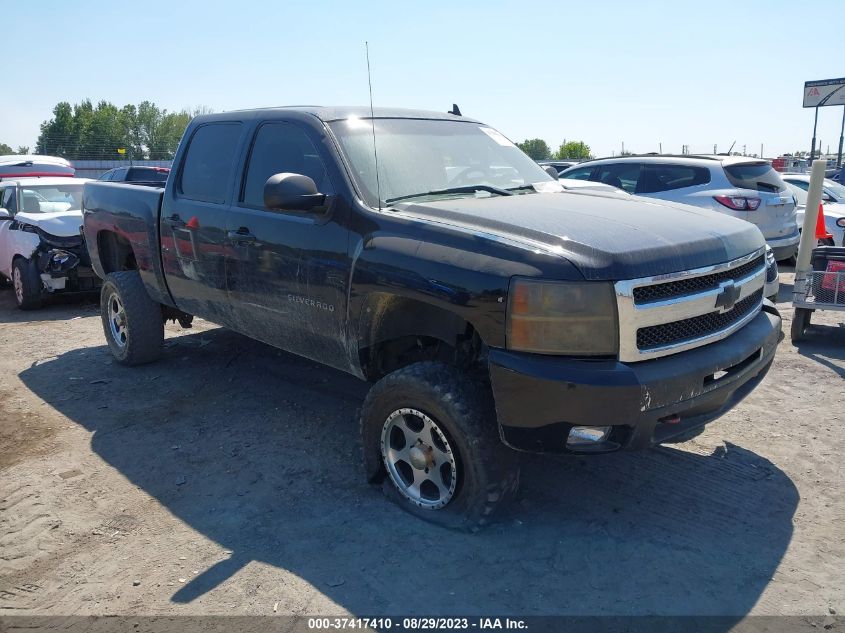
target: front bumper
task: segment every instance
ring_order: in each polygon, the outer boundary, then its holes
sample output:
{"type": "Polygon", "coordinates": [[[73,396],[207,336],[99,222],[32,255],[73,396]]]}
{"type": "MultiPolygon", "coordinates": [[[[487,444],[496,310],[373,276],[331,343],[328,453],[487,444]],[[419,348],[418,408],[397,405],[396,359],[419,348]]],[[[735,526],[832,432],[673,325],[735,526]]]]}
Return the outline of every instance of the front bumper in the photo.
{"type": "Polygon", "coordinates": [[[765,300],[763,311],[752,321],[727,339],[685,352],[653,360],[627,364],[612,360],[587,360],[519,353],[498,349],[490,350],[490,374],[502,439],[507,445],[520,450],[539,452],[577,452],[566,448],[566,439],[572,426],[613,426],[608,442],[582,452],[599,452],[647,448],[710,422],[729,410],[756,387],[768,371],[781,335],[781,318],[775,307],[765,300]]]}

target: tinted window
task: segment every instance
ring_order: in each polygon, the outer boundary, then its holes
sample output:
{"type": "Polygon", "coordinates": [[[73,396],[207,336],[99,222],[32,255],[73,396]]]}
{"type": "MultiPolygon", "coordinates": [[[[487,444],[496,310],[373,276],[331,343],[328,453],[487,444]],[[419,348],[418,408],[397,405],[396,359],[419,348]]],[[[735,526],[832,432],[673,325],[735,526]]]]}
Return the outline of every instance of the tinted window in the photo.
{"type": "Polygon", "coordinates": [[[179,188],[179,193],[186,198],[202,201],[220,203],[225,202],[226,194],[231,179],[236,156],[236,151],[241,131],[241,123],[215,123],[204,125],[198,128],[191,138],[182,169],[179,188]]]}
{"type": "Polygon", "coordinates": [[[589,180],[591,174],[593,170],[593,166],[584,167],[574,168],[565,172],[560,175],[561,178],[572,179],[589,180]]]}
{"type": "Polygon", "coordinates": [[[132,182],[158,182],[162,183],[166,182],[168,173],[154,168],[130,168],[127,174],[126,180],[132,182]]]}
{"type": "Polygon", "coordinates": [[[710,183],[710,172],[707,168],[682,165],[645,164],[644,168],[643,183],[640,189],[640,193],[652,193],[684,188],[710,183]]]}
{"type": "Polygon", "coordinates": [[[264,207],[264,186],[268,178],[275,174],[285,172],[306,175],[313,179],[319,192],[330,195],[333,191],[325,167],[314,145],[302,129],[288,123],[269,123],[261,126],[258,131],[251,151],[241,199],[246,206],[264,207]]]}
{"type": "Polygon", "coordinates": [[[641,164],[632,162],[603,165],[598,167],[597,174],[591,180],[601,182],[622,189],[631,194],[637,192],[641,169],[641,164]]]}
{"type": "Polygon", "coordinates": [[[119,168],[115,169],[112,175],[111,180],[116,181],[124,181],[128,172],[128,168],[119,168]]]}
{"type": "Polygon", "coordinates": [[[113,173],[113,170],[109,170],[103,174],[98,178],[98,180],[103,181],[110,181],[112,177],[113,173]]]}
{"type": "Polygon", "coordinates": [[[776,170],[768,163],[742,163],[723,166],[728,179],[735,187],[759,191],[779,192],[785,189],[785,184],[776,170]]]}

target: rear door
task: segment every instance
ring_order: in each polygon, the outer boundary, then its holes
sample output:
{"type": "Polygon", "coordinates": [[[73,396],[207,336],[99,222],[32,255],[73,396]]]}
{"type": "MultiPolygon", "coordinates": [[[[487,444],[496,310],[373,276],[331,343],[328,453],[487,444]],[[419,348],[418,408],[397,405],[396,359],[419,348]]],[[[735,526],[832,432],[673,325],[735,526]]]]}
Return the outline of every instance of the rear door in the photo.
{"type": "Polygon", "coordinates": [[[181,310],[221,324],[232,325],[232,311],[229,305],[225,279],[226,217],[234,190],[235,166],[242,140],[243,122],[235,120],[210,122],[200,125],[192,133],[174,185],[166,190],[160,220],[161,250],[165,276],[173,298],[181,310]]]}
{"type": "Polygon", "coordinates": [[[242,178],[241,189],[229,214],[226,228],[228,236],[227,265],[228,289],[238,327],[243,332],[270,344],[335,367],[349,368],[348,353],[344,346],[345,334],[346,290],[349,276],[348,231],[337,208],[333,208],[335,190],[325,166],[328,159],[318,148],[322,146],[311,130],[295,122],[284,120],[274,120],[258,124],[254,134],[242,178]],[[325,208],[313,213],[289,212],[266,209],[263,198],[264,184],[270,176],[283,172],[305,174],[314,180],[318,190],[331,200],[325,208]]]}

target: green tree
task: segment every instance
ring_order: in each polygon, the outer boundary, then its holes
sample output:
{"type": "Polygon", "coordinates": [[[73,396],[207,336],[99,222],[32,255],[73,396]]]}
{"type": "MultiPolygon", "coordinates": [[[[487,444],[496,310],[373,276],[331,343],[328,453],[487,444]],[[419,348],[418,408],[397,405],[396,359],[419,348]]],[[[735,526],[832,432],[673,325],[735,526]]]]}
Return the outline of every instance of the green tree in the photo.
{"type": "Polygon", "coordinates": [[[66,102],[58,103],[53,110],[53,117],[41,125],[41,131],[36,146],[36,152],[78,160],[91,159],[100,160],[118,158],[117,149],[126,149],[125,158],[163,160],[172,159],[185,128],[195,114],[211,112],[210,108],[202,107],[192,113],[187,111],[173,112],[158,108],[153,102],[145,101],[137,106],[129,104],[119,108],[108,101],[100,101],[95,107],[89,99],[73,106],[66,102]]]}
{"type": "Polygon", "coordinates": [[[582,141],[570,141],[561,145],[558,150],[555,157],[558,159],[571,159],[584,160],[592,158],[590,147],[582,141]]]}
{"type": "Polygon", "coordinates": [[[12,147],[4,143],[0,143],[0,155],[7,155],[14,154],[12,147]]]}
{"type": "Polygon", "coordinates": [[[15,154],[21,155],[25,155],[30,154],[30,150],[29,146],[18,146],[17,150],[16,150],[15,154]]]}
{"type": "Polygon", "coordinates": [[[545,141],[536,137],[535,139],[527,139],[516,145],[533,160],[545,160],[551,158],[551,152],[549,147],[545,141]]]}

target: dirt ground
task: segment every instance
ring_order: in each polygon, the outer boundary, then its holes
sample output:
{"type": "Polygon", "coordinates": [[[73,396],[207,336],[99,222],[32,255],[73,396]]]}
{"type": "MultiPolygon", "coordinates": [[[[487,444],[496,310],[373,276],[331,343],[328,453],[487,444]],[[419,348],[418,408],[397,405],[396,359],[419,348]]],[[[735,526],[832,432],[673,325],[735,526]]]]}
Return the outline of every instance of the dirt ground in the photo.
{"type": "MultiPolygon", "coordinates": [[[[797,349],[784,339],[769,377],[747,400],[691,442],[641,453],[575,458],[524,456],[520,500],[502,521],[477,535],[451,533],[419,521],[396,508],[363,481],[355,415],[368,386],[351,377],[286,354],[200,320],[191,331],[168,325],[165,358],[144,368],[122,368],[110,359],[94,302],[63,300],[34,313],[19,312],[8,288],[0,290],[0,614],[427,614],[723,614],[816,615],[845,611],[845,501],[842,496],[845,445],[845,314],[816,314],[814,320],[825,325],[797,349]]],[[[782,274],[781,300],[789,298],[792,275],[782,274]]],[[[787,333],[792,309],[781,302],[787,333]]]]}

